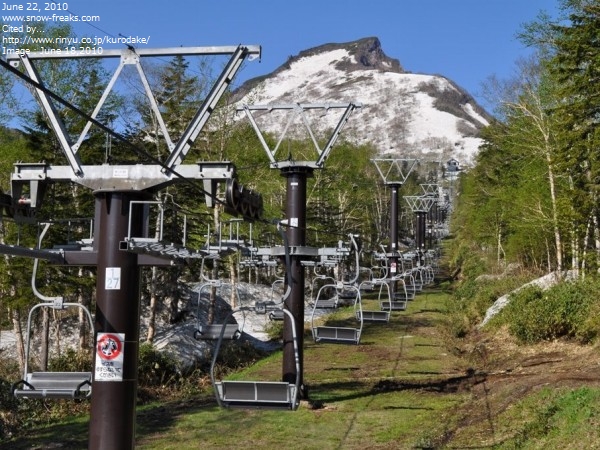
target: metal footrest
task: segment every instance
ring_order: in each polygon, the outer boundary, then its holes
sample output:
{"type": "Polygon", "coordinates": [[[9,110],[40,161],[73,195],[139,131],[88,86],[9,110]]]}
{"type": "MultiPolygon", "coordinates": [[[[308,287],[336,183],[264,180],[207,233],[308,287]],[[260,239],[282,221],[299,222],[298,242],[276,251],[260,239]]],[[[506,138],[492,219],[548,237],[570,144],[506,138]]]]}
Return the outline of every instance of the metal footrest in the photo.
{"type": "Polygon", "coordinates": [[[92,377],[91,372],[33,372],[27,374],[25,379],[18,382],[13,385],[13,395],[17,398],[24,398],[28,399],[39,398],[66,398],[73,399],[90,397],[91,393],[91,387],[92,377]]]}
{"type": "Polygon", "coordinates": [[[358,344],[360,339],[360,329],[344,327],[334,327],[323,326],[319,327],[313,328],[313,337],[316,342],[347,343],[358,344]]]}
{"type": "Polygon", "coordinates": [[[296,396],[296,386],[285,382],[266,382],[244,381],[221,381],[216,384],[218,394],[223,405],[229,407],[257,408],[274,409],[294,409],[295,405],[293,403],[296,396]]]}

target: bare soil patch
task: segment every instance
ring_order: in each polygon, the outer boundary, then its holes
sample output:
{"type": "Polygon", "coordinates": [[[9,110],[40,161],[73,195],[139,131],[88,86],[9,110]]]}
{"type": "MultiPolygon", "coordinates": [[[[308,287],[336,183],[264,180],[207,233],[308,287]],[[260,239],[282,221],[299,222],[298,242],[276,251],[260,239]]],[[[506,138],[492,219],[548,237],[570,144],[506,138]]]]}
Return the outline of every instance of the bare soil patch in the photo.
{"type": "Polygon", "coordinates": [[[462,381],[470,391],[471,399],[456,411],[456,424],[452,429],[448,429],[440,440],[440,445],[447,444],[451,448],[481,448],[494,445],[506,438],[507,430],[502,430],[497,420],[500,415],[521,401],[527,396],[545,387],[558,388],[600,387],[600,349],[596,346],[584,346],[571,342],[557,341],[524,346],[517,345],[514,339],[503,329],[492,333],[479,332],[470,337],[463,347],[463,355],[472,365],[473,376],[462,381]]]}

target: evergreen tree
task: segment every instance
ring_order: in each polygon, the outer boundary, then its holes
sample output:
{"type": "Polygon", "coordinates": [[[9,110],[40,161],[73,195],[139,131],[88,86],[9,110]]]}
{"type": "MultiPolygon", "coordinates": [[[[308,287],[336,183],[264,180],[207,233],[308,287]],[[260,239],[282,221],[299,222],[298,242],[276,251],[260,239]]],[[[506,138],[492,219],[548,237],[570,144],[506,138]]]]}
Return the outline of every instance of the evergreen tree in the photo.
{"type": "MultiPolygon", "coordinates": [[[[588,0],[565,0],[562,5],[568,20],[552,26],[554,53],[547,67],[559,86],[553,112],[559,128],[556,136],[560,147],[560,166],[568,177],[571,189],[571,203],[576,213],[576,226],[573,231],[573,247],[582,253],[575,261],[580,264],[585,264],[585,255],[588,248],[594,241],[596,254],[600,255],[598,195],[600,184],[600,157],[597,150],[600,143],[600,89],[597,82],[600,77],[600,39],[598,33],[600,25],[600,2],[588,0]]],[[[600,266],[598,255],[593,265],[600,266]]]]}

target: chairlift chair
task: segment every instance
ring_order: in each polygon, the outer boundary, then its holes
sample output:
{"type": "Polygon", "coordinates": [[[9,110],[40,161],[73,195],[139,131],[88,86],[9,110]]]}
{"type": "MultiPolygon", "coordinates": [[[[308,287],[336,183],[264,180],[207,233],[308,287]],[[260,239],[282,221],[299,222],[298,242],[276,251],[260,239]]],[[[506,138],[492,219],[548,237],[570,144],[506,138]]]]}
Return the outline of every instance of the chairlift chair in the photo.
{"type": "MultiPolygon", "coordinates": [[[[276,308],[269,311],[268,316],[270,320],[275,321],[283,321],[285,316],[283,310],[279,308],[276,308]]],[[[276,287],[280,285],[284,286],[285,282],[285,278],[280,278],[275,280],[272,284],[271,293],[271,300],[272,304],[276,304],[275,297],[276,287]]]]}
{"type": "MultiPolygon", "coordinates": [[[[219,406],[230,408],[265,409],[296,410],[299,405],[298,397],[300,389],[300,382],[301,376],[298,337],[294,318],[291,312],[285,307],[285,303],[291,292],[291,287],[288,282],[287,288],[280,302],[269,301],[263,302],[255,302],[254,306],[242,306],[230,312],[225,323],[237,311],[252,311],[258,314],[268,314],[279,311],[288,316],[292,329],[292,335],[296,369],[296,378],[294,383],[282,381],[243,381],[223,380],[217,381],[215,375],[215,368],[221,346],[224,339],[225,330],[223,326],[214,351],[210,369],[211,380],[219,406]]],[[[285,234],[280,228],[284,241],[286,264],[286,276],[291,279],[290,269],[291,269],[289,250],[285,234]]]]}
{"type": "Polygon", "coordinates": [[[391,293],[388,276],[387,258],[382,259],[383,265],[374,266],[366,271],[370,274],[370,277],[359,284],[359,291],[373,290],[378,287],[378,298],[379,310],[363,310],[362,313],[363,321],[373,323],[385,323],[389,322],[390,315],[389,308],[384,308],[383,305],[391,300],[391,293]]]}
{"type": "Polygon", "coordinates": [[[319,291],[311,316],[311,325],[314,342],[359,344],[363,326],[363,315],[360,292],[356,286],[341,286],[342,282],[337,285],[324,285],[319,291]],[[357,323],[356,327],[343,326],[328,326],[316,325],[315,321],[319,295],[323,289],[328,287],[334,287],[338,289],[346,288],[356,292],[355,301],[353,307],[354,313],[351,319],[357,323]]]}
{"type": "MultiPolygon", "coordinates": [[[[283,381],[260,381],[216,380],[215,371],[216,364],[225,331],[223,327],[215,349],[210,369],[211,380],[219,406],[230,408],[263,409],[273,409],[296,410],[299,404],[298,399],[300,375],[299,355],[297,333],[293,316],[287,309],[281,309],[290,319],[292,327],[292,332],[297,374],[295,384],[283,381]]],[[[268,301],[269,305],[263,304],[257,307],[265,312],[279,308],[268,301]]],[[[254,308],[242,307],[237,310],[244,310],[248,311],[254,308]]]]}
{"type": "Polygon", "coordinates": [[[337,285],[335,279],[325,271],[321,271],[322,269],[326,270],[328,266],[319,261],[313,264],[313,273],[315,275],[311,284],[311,300],[313,307],[329,309],[337,308],[339,300],[337,289],[329,289],[333,286],[337,285]],[[323,292],[321,296],[315,294],[314,292],[321,293],[321,289],[326,286],[328,286],[328,290],[323,292]],[[319,290],[316,288],[320,284],[319,290]]]}
{"type": "Polygon", "coordinates": [[[359,274],[358,255],[357,245],[353,235],[349,235],[355,249],[356,257],[356,268],[354,278],[346,282],[338,282],[334,284],[326,284],[321,287],[318,292],[314,304],[311,317],[311,324],[313,339],[317,342],[359,344],[363,326],[363,317],[362,304],[360,290],[356,283],[359,274]],[[321,296],[328,290],[336,290],[336,297],[341,292],[354,293],[354,296],[352,321],[358,324],[354,327],[342,326],[316,326],[315,321],[316,313],[322,303],[321,296]]]}
{"type": "Polygon", "coordinates": [[[93,321],[89,310],[84,306],[78,303],[56,301],[39,303],[32,307],[28,315],[25,357],[25,365],[22,379],[12,385],[12,392],[15,397],[26,399],[49,398],[81,399],[90,397],[92,392],[92,372],[86,372],[31,371],[29,371],[29,359],[32,336],[31,335],[32,317],[36,310],[43,307],[49,307],[58,310],[69,308],[82,308],[89,321],[91,330],[93,330],[93,321]]]}
{"type": "MultiPolygon", "coordinates": [[[[57,310],[62,310],[68,308],[78,308],[82,310],[89,321],[90,331],[93,335],[94,326],[91,314],[85,306],[78,303],[64,302],[63,297],[48,297],[41,294],[36,288],[36,277],[39,260],[35,258],[33,267],[31,284],[34,294],[42,301],[31,308],[28,315],[26,334],[25,363],[22,379],[12,385],[12,394],[17,398],[29,399],[52,398],[82,399],[90,397],[92,392],[92,372],[29,371],[29,361],[32,335],[31,331],[34,312],[43,307],[47,307],[57,310]]],[[[41,242],[50,225],[48,222],[40,234],[38,247],[41,247],[41,242]]]]}
{"type": "Polygon", "coordinates": [[[228,283],[221,280],[208,278],[204,272],[204,268],[205,258],[202,259],[201,276],[205,282],[201,286],[198,293],[197,326],[192,336],[197,340],[214,340],[219,339],[221,335],[227,340],[238,339],[242,335],[243,323],[241,329],[237,323],[227,323],[227,320],[223,323],[210,324],[202,323],[200,318],[202,294],[204,290],[212,289],[221,290],[228,285],[233,291],[239,306],[240,302],[240,297],[238,288],[231,283],[228,283]]]}

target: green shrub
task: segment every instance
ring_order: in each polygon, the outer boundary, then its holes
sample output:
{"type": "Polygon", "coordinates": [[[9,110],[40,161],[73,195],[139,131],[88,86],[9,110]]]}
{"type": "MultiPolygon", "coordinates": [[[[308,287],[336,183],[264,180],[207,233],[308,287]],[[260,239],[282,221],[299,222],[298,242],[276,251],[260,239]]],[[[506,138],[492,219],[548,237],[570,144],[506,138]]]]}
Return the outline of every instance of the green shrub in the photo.
{"type": "Polygon", "coordinates": [[[502,321],[508,324],[509,332],[517,338],[521,343],[534,343],[546,340],[551,340],[564,337],[574,339],[582,343],[588,343],[596,339],[600,331],[600,321],[597,316],[600,311],[600,284],[597,280],[589,279],[584,281],[570,282],[563,282],[545,291],[538,287],[528,287],[512,295],[509,303],[502,313],[502,321]]]}
{"type": "Polygon", "coordinates": [[[270,340],[276,341],[281,339],[283,335],[283,321],[269,321],[265,326],[265,330],[270,340]]]}
{"type": "Polygon", "coordinates": [[[500,297],[512,291],[529,280],[526,276],[512,276],[495,279],[487,279],[483,280],[469,279],[462,282],[454,291],[453,300],[450,304],[450,314],[455,318],[457,329],[462,330],[459,334],[453,333],[457,337],[466,334],[470,328],[480,323],[488,309],[500,297]]]}
{"type": "Polygon", "coordinates": [[[138,377],[139,385],[145,387],[160,386],[176,382],[182,376],[174,358],[167,354],[159,351],[154,348],[151,343],[144,342],[140,344],[139,350],[138,369],[138,377]]]}
{"type": "Polygon", "coordinates": [[[72,348],[68,348],[62,355],[50,359],[48,366],[49,371],[66,372],[92,372],[92,356],[91,351],[76,350],[72,348]]]}

